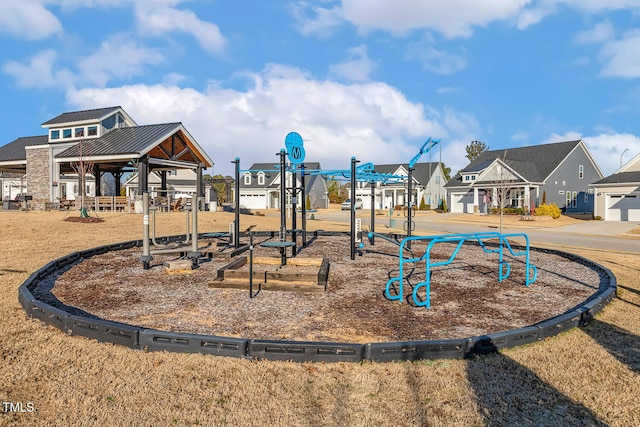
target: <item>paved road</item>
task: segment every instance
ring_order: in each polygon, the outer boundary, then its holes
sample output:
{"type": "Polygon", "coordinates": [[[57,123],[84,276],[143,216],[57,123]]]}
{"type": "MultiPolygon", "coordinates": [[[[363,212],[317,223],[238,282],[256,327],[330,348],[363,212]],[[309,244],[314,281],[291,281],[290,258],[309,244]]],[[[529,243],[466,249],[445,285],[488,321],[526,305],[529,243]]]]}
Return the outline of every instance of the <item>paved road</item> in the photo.
{"type": "MultiPolygon", "coordinates": [[[[563,246],[572,246],[610,250],[615,250],[640,253],[640,236],[636,238],[628,236],[623,237],[620,235],[634,228],[640,227],[640,223],[632,222],[587,221],[562,227],[550,228],[536,226],[504,227],[502,233],[527,233],[532,244],[539,243],[551,244],[563,246]]],[[[457,221],[450,221],[452,214],[442,214],[435,216],[420,216],[415,219],[416,229],[415,235],[419,235],[421,229],[440,233],[465,233],[485,231],[496,231],[495,227],[474,223],[465,223],[457,221]]],[[[348,211],[322,213],[322,219],[343,222],[349,222],[350,218],[348,211]]],[[[388,231],[389,217],[377,217],[376,222],[376,231],[383,232],[388,231]]],[[[367,214],[362,220],[363,227],[369,228],[370,218],[367,214]]],[[[404,217],[394,217],[397,227],[401,229],[404,217]]]]}

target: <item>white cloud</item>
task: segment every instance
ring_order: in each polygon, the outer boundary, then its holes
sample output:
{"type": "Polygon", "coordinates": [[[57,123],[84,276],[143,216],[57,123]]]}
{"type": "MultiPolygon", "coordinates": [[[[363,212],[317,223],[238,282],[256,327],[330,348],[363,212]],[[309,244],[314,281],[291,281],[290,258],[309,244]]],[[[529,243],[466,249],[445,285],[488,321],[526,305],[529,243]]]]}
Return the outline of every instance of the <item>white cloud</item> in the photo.
{"type": "Polygon", "coordinates": [[[141,124],[180,120],[216,162],[216,172],[231,173],[232,169],[230,162],[240,156],[243,169],[255,162],[277,162],[276,154],[284,145],[284,138],[289,131],[297,131],[304,137],[307,161],[320,161],[325,169],[347,169],[352,155],[364,162],[384,163],[409,161],[427,137],[443,138],[443,160],[455,170],[466,165],[464,146],[479,129],[474,117],[449,109],[439,110],[411,102],[395,88],[383,83],[375,82],[351,84],[315,80],[299,69],[270,65],[260,72],[246,75],[254,82],[249,89],[242,91],[223,88],[215,81],[202,93],[193,89],[159,85],[149,86],[141,84],[108,89],[92,88],[68,91],[68,102],[76,108],[92,108],[103,105],[122,105],[141,124]]]}
{"type": "Polygon", "coordinates": [[[631,30],[624,34],[621,40],[605,44],[601,52],[601,57],[606,63],[602,71],[602,75],[613,77],[636,78],[640,77],[640,49],[637,48],[640,46],[640,30],[631,30]]]}
{"type": "Polygon", "coordinates": [[[397,34],[402,34],[415,29],[432,29],[449,38],[471,36],[473,27],[483,27],[493,22],[515,17],[532,0],[477,0],[473,1],[461,0],[452,0],[445,2],[437,0],[342,0],[342,16],[363,31],[379,29],[397,34]]]}
{"type": "Polygon", "coordinates": [[[562,135],[553,133],[544,143],[557,142],[582,139],[588,147],[590,152],[605,176],[612,174],[620,167],[621,156],[626,148],[628,150],[621,159],[623,164],[632,158],[640,152],[640,136],[630,134],[610,133],[603,133],[593,136],[583,136],[579,133],[575,132],[568,132],[562,135]]]}
{"type": "Polygon", "coordinates": [[[32,0],[8,0],[0,3],[0,32],[6,32],[17,37],[32,40],[40,39],[55,35],[62,34],[63,30],[60,21],[44,5],[42,1],[32,0]]]}
{"type": "Polygon", "coordinates": [[[335,64],[330,67],[330,72],[332,75],[341,77],[351,81],[368,81],[371,73],[375,67],[375,63],[367,56],[367,45],[361,45],[348,49],[348,59],[338,64],[335,64]]]}
{"type": "Polygon", "coordinates": [[[112,36],[110,39],[102,43],[100,49],[94,54],[79,61],[78,67],[81,72],[81,81],[88,82],[101,86],[105,86],[112,77],[123,78],[129,78],[134,76],[143,74],[145,64],[150,64],[154,65],[158,64],[164,60],[164,56],[154,50],[140,46],[134,41],[125,35],[121,34],[112,36]]]}
{"type": "Polygon", "coordinates": [[[300,1],[290,4],[291,14],[295,22],[295,27],[303,36],[315,36],[321,38],[329,37],[338,26],[344,22],[341,13],[341,8],[334,6],[329,9],[309,4],[307,1],[300,1]]]}
{"type": "Polygon", "coordinates": [[[629,10],[637,12],[640,11],[640,5],[637,0],[539,0],[531,2],[531,5],[520,12],[518,20],[518,29],[524,29],[539,22],[547,16],[557,13],[562,8],[570,8],[588,14],[598,14],[610,11],[619,10],[629,10]]]}
{"type": "Polygon", "coordinates": [[[180,10],[169,6],[165,3],[171,4],[180,2],[176,1],[161,2],[155,1],[140,1],[136,3],[136,16],[141,34],[159,36],[169,36],[173,32],[180,32],[189,34],[195,38],[203,49],[211,53],[218,53],[224,50],[227,43],[225,37],[221,33],[218,26],[212,23],[206,21],[200,20],[194,12],[190,10],[180,10]]]}
{"type": "Polygon", "coordinates": [[[612,41],[615,37],[615,29],[613,25],[610,20],[606,20],[598,24],[597,23],[593,29],[584,31],[577,34],[576,39],[576,43],[581,44],[599,44],[612,41]]]}
{"type": "Polygon", "coordinates": [[[419,43],[410,43],[407,47],[404,57],[407,60],[415,60],[422,64],[423,69],[444,75],[451,75],[466,68],[468,64],[466,58],[460,55],[451,54],[445,51],[436,49],[427,41],[423,41],[419,43]]]}
{"type": "Polygon", "coordinates": [[[15,78],[18,84],[23,87],[32,88],[39,88],[59,86],[66,87],[73,81],[73,77],[70,71],[65,69],[54,71],[54,67],[57,57],[57,53],[52,50],[47,50],[39,52],[35,55],[25,64],[15,61],[9,61],[3,65],[2,69],[4,73],[15,78]]]}

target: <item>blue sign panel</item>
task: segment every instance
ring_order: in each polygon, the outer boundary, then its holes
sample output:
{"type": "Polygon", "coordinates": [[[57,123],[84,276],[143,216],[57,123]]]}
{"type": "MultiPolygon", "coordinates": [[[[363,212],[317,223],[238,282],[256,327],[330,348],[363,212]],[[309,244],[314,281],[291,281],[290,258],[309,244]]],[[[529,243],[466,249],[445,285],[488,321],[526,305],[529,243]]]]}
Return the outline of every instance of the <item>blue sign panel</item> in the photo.
{"type": "Polygon", "coordinates": [[[305,156],[305,151],[303,145],[303,140],[300,134],[296,132],[290,132],[285,139],[285,145],[287,150],[287,154],[291,163],[297,165],[301,164],[304,160],[305,156]]]}

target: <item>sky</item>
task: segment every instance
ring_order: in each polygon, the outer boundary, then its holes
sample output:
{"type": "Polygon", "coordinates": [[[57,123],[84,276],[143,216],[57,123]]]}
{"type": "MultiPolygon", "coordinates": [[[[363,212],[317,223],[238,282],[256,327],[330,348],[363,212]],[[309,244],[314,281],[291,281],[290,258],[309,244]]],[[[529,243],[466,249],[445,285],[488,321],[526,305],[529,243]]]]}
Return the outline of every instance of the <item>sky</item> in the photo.
{"type": "Polygon", "coordinates": [[[40,124],[64,112],[120,105],[139,125],[180,121],[216,164],[208,173],[232,175],[232,161],[239,156],[242,170],[254,163],[277,162],[287,134],[294,130],[303,136],[306,161],[320,162],[324,169],[349,169],[351,157],[376,164],[409,162],[429,137],[443,141],[433,152],[422,156],[421,161],[442,161],[455,172],[468,164],[464,147],[474,140],[484,141],[491,150],[583,139],[606,177],[640,153],[640,0],[234,0],[0,0],[0,84],[4,97],[0,106],[1,146],[19,137],[47,134],[40,124]]]}

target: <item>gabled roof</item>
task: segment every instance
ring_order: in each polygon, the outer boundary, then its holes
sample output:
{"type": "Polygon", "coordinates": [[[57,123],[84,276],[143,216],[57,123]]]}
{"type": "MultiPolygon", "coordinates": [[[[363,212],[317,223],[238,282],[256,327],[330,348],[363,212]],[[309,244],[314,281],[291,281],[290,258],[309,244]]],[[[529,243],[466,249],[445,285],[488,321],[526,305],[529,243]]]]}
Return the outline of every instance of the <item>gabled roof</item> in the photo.
{"type": "Polygon", "coordinates": [[[74,123],[90,121],[98,121],[103,119],[115,112],[123,109],[119,106],[112,107],[103,108],[71,112],[66,112],[43,123],[42,124],[43,127],[68,123],[74,123]]]}
{"type": "MultiPolygon", "coordinates": [[[[84,140],[82,149],[86,155],[92,156],[103,156],[127,154],[134,154],[141,155],[160,139],[178,131],[181,126],[179,122],[162,124],[148,125],[116,129],[109,132],[100,138],[84,140]]],[[[80,143],[58,154],[55,158],[74,158],[80,156],[80,143]]]]}
{"type": "MultiPolygon", "coordinates": [[[[413,178],[421,185],[426,185],[433,173],[437,171],[439,166],[439,162],[424,162],[414,164],[413,178]]],[[[405,169],[408,173],[409,167],[408,163],[399,164],[391,164],[375,165],[374,172],[385,174],[395,174],[397,170],[401,167],[405,169]]]]}
{"type": "Polygon", "coordinates": [[[21,137],[1,147],[0,148],[0,162],[11,161],[26,161],[26,153],[25,148],[28,146],[47,144],[48,138],[47,134],[42,136],[21,137]]]}
{"type": "Polygon", "coordinates": [[[610,184],[636,184],[640,185],[640,171],[632,171],[628,172],[619,172],[604,178],[591,184],[593,186],[603,185],[610,184]]]}
{"type": "Polygon", "coordinates": [[[450,181],[446,186],[453,187],[462,185],[461,174],[480,171],[483,165],[487,166],[492,163],[495,159],[500,159],[517,173],[530,182],[544,182],[551,174],[581,142],[581,140],[570,141],[513,148],[487,151],[483,152],[450,181]]]}

